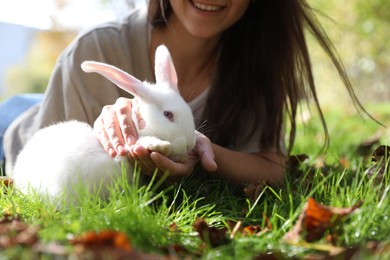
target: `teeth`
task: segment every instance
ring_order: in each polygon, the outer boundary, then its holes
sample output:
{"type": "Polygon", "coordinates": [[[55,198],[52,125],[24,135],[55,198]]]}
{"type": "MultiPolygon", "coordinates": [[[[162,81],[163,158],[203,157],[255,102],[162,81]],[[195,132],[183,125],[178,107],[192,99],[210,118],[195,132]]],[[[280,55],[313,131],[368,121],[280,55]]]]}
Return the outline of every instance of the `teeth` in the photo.
{"type": "Polygon", "coordinates": [[[194,6],[199,9],[205,11],[211,11],[209,12],[217,11],[223,8],[220,6],[209,5],[201,3],[195,2],[193,2],[194,6]]]}

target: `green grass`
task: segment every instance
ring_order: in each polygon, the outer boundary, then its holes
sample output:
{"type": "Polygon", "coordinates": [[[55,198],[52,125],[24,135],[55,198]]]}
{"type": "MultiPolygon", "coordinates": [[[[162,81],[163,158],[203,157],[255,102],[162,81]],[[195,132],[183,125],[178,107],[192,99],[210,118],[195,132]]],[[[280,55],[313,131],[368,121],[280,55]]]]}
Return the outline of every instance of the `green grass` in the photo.
{"type": "MultiPolygon", "coordinates": [[[[294,154],[306,153],[311,158],[299,167],[300,178],[287,171],[287,180],[283,188],[265,187],[254,200],[249,199],[240,188],[232,187],[225,182],[206,177],[200,172],[172,186],[162,185],[155,179],[147,186],[139,186],[136,181],[132,184],[128,184],[123,180],[118,180],[117,187],[111,190],[110,200],[104,201],[84,193],[79,206],[58,208],[33,196],[25,196],[10,188],[2,187],[4,192],[0,192],[0,208],[2,212],[20,216],[22,220],[31,225],[39,227],[39,236],[42,243],[54,242],[72,250],[69,240],[86,232],[108,229],[121,231],[128,235],[134,250],[161,255],[177,255],[170,250],[173,245],[185,248],[186,253],[177,253],[179,257],[189,256],[193,258],[208,259],[251,259],[262,254],[271,253],[280,259],[293,257],[302,258],[315,254],[328,255],[329,244],[324,238],[319,241],[311,243],[302,242],[294,245],[284,242],[282,238],[294,225],[306,201],[311,197],[324,204],[334,207],[349,207],[359,202],[363,202],[361,207],[342,221],[339,236],[335,246],[345,248],[358,247],[354,253],[365,259],[369,258],[390,257],[390,249],[374,251],[380,255],[375,255],[367,248],[370,241],[380,241],[385,246],[390,247],[390,175],[388,169],[381,184],[374,184],[372,179],[367,178],[365,171],[371,164],[370,160],[358,154],[357,149],[361,142],[380,132],[380,144],[388,144],[390,137],[389,131],[375,123],[355,115],[353,111],[333,108],[324,110],[331,137],[331,144],[327,150],[321,152],[322,142],[322,130],[319,122],[315,117],[299,127],[294,154]],[[259,236],[244,236],[239,231],[230,242],[215,248],[204,246],[193,226],[198,217],[205,219],[209,225],[220,228],[229,226],[229,221],[241,221],[246,225],[259,225],[263,228],[268,226],[272,229],[259,236]],[[319,158],[326,158],[327,168],[316,166],[319,158]],[[343,167],[339,162],[341,156],[349,162],[349,168],[343,167]],[[170,228],[173,223],[177,226],[177,231],[170,228]]],[[[23,257],[28,258],[35,254],[31,248],[18,246],[3,250],[0,254],[7,258],[23,257]]],[[[385,105],[368,106],[369,111],[379,120],[385,124],[390,125],[390,105],[385,105]]],[[[41,255],[49,259],[55,255],[47,253],[41,255]]]]}

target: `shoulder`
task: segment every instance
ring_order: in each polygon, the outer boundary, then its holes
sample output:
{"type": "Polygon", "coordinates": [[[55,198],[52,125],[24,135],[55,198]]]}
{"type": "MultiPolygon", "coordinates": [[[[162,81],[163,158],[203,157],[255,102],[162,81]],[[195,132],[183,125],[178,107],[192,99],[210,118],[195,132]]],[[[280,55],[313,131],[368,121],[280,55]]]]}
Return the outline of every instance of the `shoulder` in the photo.
{"type": "Polygon", "coordinates": [[[72,64],[80,64],[85,60],[93,60],[108,63],[116,66],[128,72],[141,79],[150,79],[149,64],[149,48],[150,26],[147,19],[147,8],[134,10],[128,15],[119,20],[113,21],[98,25],[81,32],[69,46],[62,53],[58,61],[64,66],[72,66],[72,64]]]}
{"type": "Polygon", "coordinates": [[[141,9],[136,9],[131,12],[126,16],[118,20],[113,21],[101,24],[98,25],[81,32],[76,39],[76,42],[105,42],[113,43],[120,41],[125,41],[130,40],[130,43],[144,40],[148,35],[148,30],[147,11],[145,7],[141,9]]]}
{"type": "Polygon", "coordinates": [[[148,40],[149,34],[146,9],[137,9],[121,19],[101,24],[80,32],[76,38],[72,42],[64,51],[60,57],[60,61],[71,56],[83,57],[83,59],[97,60],[109,63],[118,62],[117,59],[125,56],[134,55],[140,52],[130,52],[128,51],[137,48],[146,48],[148,40]]]}

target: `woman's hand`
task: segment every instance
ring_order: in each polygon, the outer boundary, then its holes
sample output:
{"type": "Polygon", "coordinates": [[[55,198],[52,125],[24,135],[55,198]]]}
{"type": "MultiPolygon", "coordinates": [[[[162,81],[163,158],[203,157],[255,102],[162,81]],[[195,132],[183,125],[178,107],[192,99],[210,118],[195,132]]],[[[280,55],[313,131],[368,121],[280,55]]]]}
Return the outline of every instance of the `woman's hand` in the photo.
{"type": "Polygon", "coordinates": [[[205,136],[197,131],[195,132],[196,136],[196,144],[193,150],[188,153],[188,159],[184,162],[177,162],[172,160],[160,153],[151,151],[139,145],[134,145],[138,137],[131,115],[132,109],[132,99],[122,98],[118,98],[115,104],[103,107],[102,112],[96,120],[94,124],[94,131],[105,151],[112,157],[119,155],[127,155],[131,164],[137,163],[141,168],[143,173],[152,175],[156,168],[159,168],[162,172],[169,171],[172,179],[178,179],[187,176],[191,174],[196,164],[200,161],[205,170],[212,172],[217,169],[214,153],[212,149],[210,140],[205,136]],[[125,145],[131,149],[126,152],[125,145]]]}
{"type": "Polygon", "coordinates": [[[131,115],[132,113],[132,99],[124,98],[118,98],[114,105],[108,105],[104,106],[101,113],[94,123],[94,132],[105,150],[111,157],[115,157],[117,155],[126,155],[125,145],[130,146],[134,144],[138,137],[131,115]]]}
{"type": "Polygon", "coordinates": [[[169,171],[170,180],[176,180],[190,175],[192,172],[196,164],[200,161],[205,170],[211,172],[217,170],[217,165],[214,159],[214,152],[213,152],[210,140],[202,134],[196,131],[196,144],[193,150],[189,151],[187,160],[184,162],[177,162],[172,160],[160,153],[147,150],[147,149],[139,145],[135,145],[131,147],[129,159],[133,165],[136,161],[141,168],[143,173],[148,174],[153,174],[156,168],[163,172],[169,171]]]}

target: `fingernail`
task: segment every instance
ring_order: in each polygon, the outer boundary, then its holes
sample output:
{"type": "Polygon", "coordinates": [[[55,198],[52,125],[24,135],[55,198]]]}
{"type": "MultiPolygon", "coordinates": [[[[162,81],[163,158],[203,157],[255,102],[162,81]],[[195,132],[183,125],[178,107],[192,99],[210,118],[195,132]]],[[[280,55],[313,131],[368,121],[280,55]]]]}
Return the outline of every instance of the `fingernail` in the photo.
{"type": "Polygon", "coordinates": [[[127,138],[127,144],[130,145],[134,144],[135,142],[135,137],[133,135],[129,135],[127,138]]]}
{"type": "Polygon", "coordinates": [[[118,145],[117,147],[117,151],[119,155],[124,155],[125,151],[124,147],[122,145],[118,145]]]}
{"type": "Polygon", "coordinates": [[[116,152],[113,148],[109,148],[108,150],[108,154],[112,157],[115,157],[116,156],[116,152]]]}
{"type": "Polygon", "coordinates": [[[160,158],[159,155],[153,152],[150,154],[150,156],[152,159],[156,164],[160,162],[160,158]]]}

